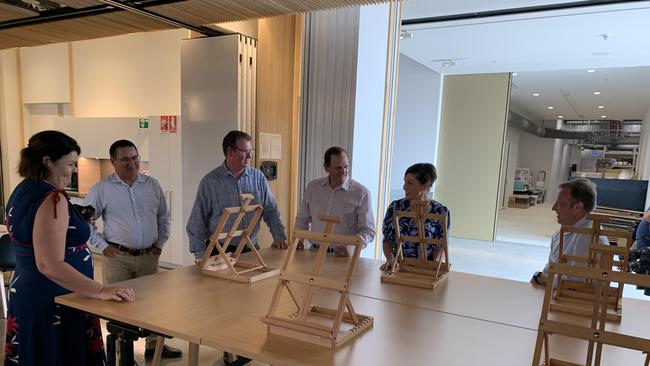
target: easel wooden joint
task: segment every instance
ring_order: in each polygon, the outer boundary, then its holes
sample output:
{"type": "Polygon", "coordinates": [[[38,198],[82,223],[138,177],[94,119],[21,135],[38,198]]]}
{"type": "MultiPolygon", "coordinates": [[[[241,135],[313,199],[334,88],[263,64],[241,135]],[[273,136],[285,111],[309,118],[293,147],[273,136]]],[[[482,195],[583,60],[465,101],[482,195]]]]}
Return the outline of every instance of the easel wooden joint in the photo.
{"type": "Polygon", "coordinates": [[[354,270],[364,244],[360,237],[333,234],[334,226],[341,222],[338,217],[320,215],[319,219],[327,224],[323,232],[312,232],[301,230],[294,230],[293,242],[288,251],[283,264],[276,289],[267,314],[262,320],[268,327],[268,336],[281,336],[333,349],[342,345],[351,340],[373,325],[373,317],[359,314],[355,311],[349,296],[350,282],[354,270]],[[354,252],[350,258],[345,275],[343,280],[321,276],[329,245],[341,245],[354,246],[354,252]],[[293,270],[292,266],[299,241],[305,240],[318,241],[319,247],[311,272],[305,273],[293,270]],[[338,292],[340,297],[336,308],[321,306],[312,303],[314,292],[320,289],[338,292]],[[297,310],[287,315],[280,315],[278,311],[281,296],[286,290],[297,310]],[[305,296],[301,299],[294,288],[295,285],[307,287],[305,296]]]}
{"type": "Polygon", "coordinates": [[[437,287],[447,279],[450,268],[448,245],[447,216],[442,214],[434,214],[428,212],[430,201],[420,201],[412,200],[410,204],[410,211],[394,211],[393,222],[395,229],[397,248],[395,259],[390,269],[381,275],[381,282],[398,284],[430,289],[437,287]],[[407,219],[415,221],[417,225],[417,236],[402,235],[400,228],[400,219],[407,219]],[[442,238],[437,238],[426,237],[426,221],[437,221],[442,231],[442,238]],[[418,244],[418,258],[405,258],[404,253],[404,247],[407,242],[418,244]],[[434,253],[432,260],[428,260],[427,247],[436,245],[438,249],[434,253]]]}
{"type": "Polygon", "coordinates": [[[262,215],[263,207],[259,205],[250,205],[255,196],[251,194],[239,194],[243,205],[236,207],[224,208],[219,222],[215,230],[210,237],[209,243],[203,256],[198,264],[203,274],[216,277],[242,282],[251,283],[278,275],[281,270],[272,268],[265,263],[251,239],[251,235],[262,215]],[[255,262],[249,262],[239,259],[246,245],[254,256],[255,262]],[[234,253],[227,252],[228,247],[234,238],[240,238],[234,253]],[[241,229],[239,227],[245,216],[252,213],[249,223],[245,228],[241,229]],[[224,230],[226,224],[232,215],[235,219],[229,230],[224,230]],[[215,248],[219,251],[215,256],[210,256],[215,248]]]}

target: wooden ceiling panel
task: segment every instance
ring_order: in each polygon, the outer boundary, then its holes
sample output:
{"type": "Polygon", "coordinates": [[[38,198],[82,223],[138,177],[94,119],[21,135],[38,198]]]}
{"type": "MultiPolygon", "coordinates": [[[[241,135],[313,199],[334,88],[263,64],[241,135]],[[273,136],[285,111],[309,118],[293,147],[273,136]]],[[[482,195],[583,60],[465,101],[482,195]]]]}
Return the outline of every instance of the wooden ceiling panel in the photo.
{"type": "Polygon", "coordinates": [[[0,21],[5,21],[17,19],[27,17],[37,16],[38,12],[7,4],[3,3],[0,3],[0,21]]]}
{"type": "Polygon", "coordinates": [[[55,0],[56,3],[78,9],[81,8],[101,5],[103,4],[99,1],[95,0],[55,0]]]}
{"type": "MultiPolygon", "coordinates": [[[[194,26],[199,26],[217,23],[270,17],[312,11],[380,3],[387,0],[190,0],[146,8],[151,11],[194,26]]],[[[99,38],[137,32],[151,31],[175,28],[167,24],[147,17],[126,11],[119,11],[105,14],[49,22],[0,30],[0,49],[99,38]]],[[[8,6],[0,2],[0,21],[37,15],[37,13],[10,6],[9,11],[25,11],[21,14],[16,14],[14,18],[5,18],[13,15],[4,9],[8,6]]],[[[77,8],[99,5],[99,0],[57,0],[58,3],[77,8]]]]}

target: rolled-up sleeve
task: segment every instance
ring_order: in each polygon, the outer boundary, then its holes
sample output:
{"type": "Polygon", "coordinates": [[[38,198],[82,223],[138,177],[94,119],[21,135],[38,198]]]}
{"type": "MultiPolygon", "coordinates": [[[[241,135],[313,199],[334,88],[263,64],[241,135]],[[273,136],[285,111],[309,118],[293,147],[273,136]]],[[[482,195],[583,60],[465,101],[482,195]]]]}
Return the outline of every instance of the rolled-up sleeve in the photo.
{"type": "Polygon", "coordinates": [[[268,226],[274,240],[286,240],[285,228],[281,221],[279,209],[265,177],[261,174],[261,186],[264,193],[264,199],[263,206],[264,210],[262,216],[265,222],[268,226]]]}
{"type": "Polygon", "coordinates": [[[204,178],[199,185],[193,207],[186,227],[186,231],[188,235],[190,252],[194,254],[197,259],[202,257],[207,247],[205,240],[208,238],[210,206],[211,208],[210,197],[208,190],[206,178],[204,178]]]}
{"type": "Polygon", "coordinates": [[[311,194],[310,189],[311,184],[307,186],[304,192],[298,212],[295,219],[295,223],[294,228],[298,230],[309,230],[310,224],[313,219],[311,215],[310,206],[310,198],[311,194]]]}
{"type": "Polygon", "coordinates": [[[357,233],[361,238],[364,243],[364,247],[368,243],[373,241],[376,233],[374,217],[371,204],[370,203],[370,193],[366,191],[361,200],[359,205],[356,209],[357,221],[356,223],[357,227],[357,233]]]}
{"type": "Polygon", "coordinates": [[[90,224],[90,233],[89,242],[91,246],[101,251],[102,251],[108,247],[108,243],[104,239],[102,234],[97,229],[97,227],[94,222],[102,216],[104,211],[104,207],[101,201],[100,196],[98,192],[101,188],[100,189],[101,181],[91,188],[91,189],[84,200],[83,204],[88,206],[92,206],[95,210],[92,219],[92,224],[90,224]]]}
{"type": "Polygon", "coordinates": [[[162,249],[165,244],[168,240],[170,235],[170,213],[169,209],[167,205],[166,198],[161,186],[157,184],[160,201],[157,213],[157,228],[158,230],[157,241],[154,245],[162,249]]]}

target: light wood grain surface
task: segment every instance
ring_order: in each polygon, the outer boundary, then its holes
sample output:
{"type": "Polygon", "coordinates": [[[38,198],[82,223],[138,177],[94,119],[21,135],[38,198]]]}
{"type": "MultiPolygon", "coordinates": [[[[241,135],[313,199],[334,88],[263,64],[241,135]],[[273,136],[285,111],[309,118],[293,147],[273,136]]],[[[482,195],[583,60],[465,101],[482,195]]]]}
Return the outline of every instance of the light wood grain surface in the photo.
{"type": "MultiPolygon", "coordinates": [[[[456,365],[527,365],[531,364],[543,295],[543,291],[526,283],[453,272],[447,282],[434,290],[380,283],[379,268],[382,262],[361,258],[351,284],[352,302],[357,312],[375,317],[374,326],[336,352],[290,340],[267,337],[266,326],[260,320],[266,313],[277,282],[277,278],[246,284],[201,275],[196,265],[124,282],[135,289],[137,301],[133,303],[120,303],[91,300],[72,294],[56,298],[58,303],[87,311],[102,317],[136,325],[166,335],[237,353],[275,365],[386,365],[399,363],[413,365],[425,364],[456,365]]],[[[625,298],[623,321],[619,324],[609,324],[608,329],[650,339],[650,330],[646,315],[650,306],[647,302],[625,298]]],[[[552,335],[551,341],[554,357],[574,362],[580,362],[586,349],[586,343],[552,335]]],[[[603,365],[642,365],[643,359],[641,353],[605,346],[603,365]]],[[[347,258],[328,257],[322,275],[336,278],[343,275],[347,258]]],[[[286,251],[275,249],[261,250],[264,260],[271,266],[278,268],[286,251]]],[[[315,255],[314,251],[297,251],[296,268],[306,270],[311,267],[315,255]]],[[[327,291],[317,291],[314,298],[318,304],[329,305],[338,298],[327,291]]],[[[558,318],[588,326],[588,319],[559,314],[558,318]]],[[[288,312],[293,310],[289,297],[284,297],[280,307],[288,312]]],[[[301,295],[305,289],[297,289],[301,295]]]]}

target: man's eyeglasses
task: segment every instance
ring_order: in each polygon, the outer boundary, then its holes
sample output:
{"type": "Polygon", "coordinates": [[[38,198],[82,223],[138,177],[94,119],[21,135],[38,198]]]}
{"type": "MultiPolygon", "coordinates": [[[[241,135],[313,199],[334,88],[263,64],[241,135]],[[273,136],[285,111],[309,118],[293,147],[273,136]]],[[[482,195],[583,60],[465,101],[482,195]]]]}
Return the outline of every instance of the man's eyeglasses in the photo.
{"type": "Polygon", "coordinates": [[[255,149],[252,149],[248,150],[242,149],[238,147],[234,147],[234,149],[243,153],[246,155],[254,155],[255,151],[255,149]]]}
{"type": "Polygon", "coordinates": [[[135,163],[140,161],[140,156],[138,155],[134,155],[136,156],[127,157],[123,157],[116,159],[118,162],[123,163],[133,162],[135,163]]]}

